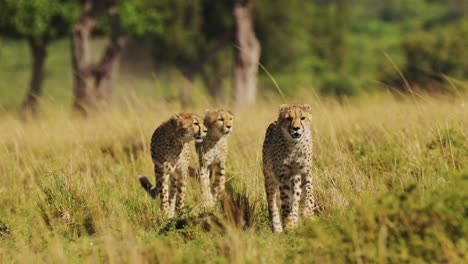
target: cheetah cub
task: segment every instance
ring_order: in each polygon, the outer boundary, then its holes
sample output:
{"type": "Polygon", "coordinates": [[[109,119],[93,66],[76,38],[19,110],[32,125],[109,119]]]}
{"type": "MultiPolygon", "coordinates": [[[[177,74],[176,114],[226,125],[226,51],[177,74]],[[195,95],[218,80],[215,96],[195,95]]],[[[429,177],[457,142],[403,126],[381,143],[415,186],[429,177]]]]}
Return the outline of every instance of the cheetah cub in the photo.
{"type": "Polygon", "coordinates": [[[203,125],[203,121],[201,117],[197,115],[189,113],[174,114],[170,119],[159,126],[154,132],[151,139],[151,154],[154,166],[156,184],[155,188],[145,176],[140,176],[139,180],[142,186],[153,199],[159,196],[162,210],[165,216],[170,218],[174,216],[175,207],[179,210],[184,207],[185,199],[186,180],[188,175],[188,168],[190,160],[190,141],[194,139],[197,142],[202,142],[207,133],[207,128],[203,125]],[[172,184],[169,189],[169,179],[172,184]]]}
{"type": "Polygon", "coordinates": [[[233,125],[233,114],[228,111],[227,110],[215,110],[206,110],[204,125],[209,129],[206,138],[201,142],[196,142],[196,149],[199,159],[199,165],[200,167],[199,174],[202,192],[202,199],[205,206],[210,207],[214,206],[214,200],[220,199],[225,187],[225,166],[228,150],[228,145],[227,141],[228,137],[232,131],[233,125]],[[210,175],[214,175],[215,177],[214,183],[210,191],[210,175]]]}
{"type": "Polygon", "coordinates": [[[265,178],[265,186],[270,219],[273,232],[282,232],[283,228],[280,219],[277,203],[277,195],[279,189],[281,204],[281,218],[286,229],[294,229],[297,225],[299,214],[299,206],[302,190],[305,198],[302,215],[306,217],[313,214],[314,203],[312,189],[312,176],[311,172],[312,162],[312,139],[310,126],[312,117],[310,105],[305,104],[285,104],[280,107],[278,120],[270,124],[267,129],[263,146],[263,171],[265,178]]]}

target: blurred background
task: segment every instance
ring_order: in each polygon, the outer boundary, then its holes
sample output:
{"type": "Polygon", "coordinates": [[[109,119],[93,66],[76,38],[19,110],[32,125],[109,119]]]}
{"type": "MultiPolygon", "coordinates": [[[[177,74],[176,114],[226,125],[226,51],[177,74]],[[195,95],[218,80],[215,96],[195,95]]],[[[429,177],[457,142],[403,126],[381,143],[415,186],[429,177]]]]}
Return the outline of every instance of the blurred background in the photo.
{"type": "Polygon", "coordinates": [[[383,91],[399,94],[414,90],[425,90],[431,93],[456,93],[465,88],[468,77],[468,60],[466,54],[468,46],[468,1],[464,0],[316,0],[310,1],[292,0],[133,0],[0,0],[0,111],[19,111],[24,115],[35,115],[43,102],[48,101],[73,108],[84,113],[133,94],[146,98],[189,106],[200,93],[216,103],[242,107],[250,105],[260,98],[276,93],[291,94],[301,89],[328,96],[347,97],[383,91]]]}

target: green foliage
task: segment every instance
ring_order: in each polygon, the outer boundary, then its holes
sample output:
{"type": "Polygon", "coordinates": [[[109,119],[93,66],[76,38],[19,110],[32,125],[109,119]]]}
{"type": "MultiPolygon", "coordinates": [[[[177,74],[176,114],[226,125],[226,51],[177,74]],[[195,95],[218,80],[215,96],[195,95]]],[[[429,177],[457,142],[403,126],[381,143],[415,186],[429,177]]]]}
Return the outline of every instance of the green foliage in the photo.
{"type": "MultiPolygon", "coordinates": [[[[372,0],[341,1],[255,0],[254,5],[255,30],[262,46],[261,62],[275,78],[285,93],[292,92],[301,87],[313,85],[325,93],[349,96],[381,87],[379,80],[402,87],[400,78],[385,54],[389,56],[411,81],[420,86],[430,86],[434,83],[444,82],[439,73],[462,79],[466,77],[466,64],[463,60],[463,53],[466,48],[466,23],[456,22],[467,17],[468,1],[458,0],[389,0],[377,2],[372,0]]],[[[184,73],[191,72],[194,68],[213,78],[204,82],[222,86],[232,73],[232,47],[234,24],[232,10],[233,1],[183,0],[135,0],[131,1],[117,0],[123,29],[125,35],[150,43],[154,61],[162,73],[176,69],[184,73]]],[[[80,13],[80,0],[0,0],[0,36],[23,39],[37,37],[53,40],[67,36],[80,13]]],[[[107,34],[109,30],[107,18],[104,13],[99,21],[97,34],[107,34]]],[[[273,87],[269,77],[260,70],[259,88],[273,87]]],[[[8,51],[0,50],[3,59],[8,51]]]]}
{"type": "Polygon", "coordinates": [[[468,224],[467,217],[468,195],[465,191],[468,187],[468,175],[462,174],[460,175],[453,175],[449,182],[437,187],[433,186],[427,190],[419,190],[416,184],[410,185],[402,192],[394,193],[389,191],[383,195],[353,202],[354,213],[348,215],[349,219],[337,220],[333,229],[335,245],[342,242],[342,247],[334,248],[336,256],[346,262],[355,262],[359,259],[368,262],[374,262],[383,261],[392,263],[399,262],[460,262],[467,258],[468,245],[466,239],[468,235],[468,224]]]}
{"type": "Polygon", "coordinates": [[[346,7],[342,2],[320,5],[316,4],[312,1],[307,2],[299,1],[255,1],[256,27],[257,33],[262,45],[262,60],[268,69],[274,72],[279,71],[293,72],[298,70],[311,72],[315,68],[314,74],[322,74],[323,62],[332,70],[339,70],[344,59],[346,47],[346,37],[348,33],[346,7]]]}
{"type": "Polygon", "coordinates": [[[458,78],[464,78],[468,77],[468,63],[465,57],[468,44],[468,20],[463,20],[454,25],[436,30],[430,33],[423,33],[415,34],[407,38],[403,42],[403,47],[407,60],[407,67],[405,72],[411,80],[423,84],[432,79],[440,81],[440,77],[433,75],[446,74],[458,78]]]}
{"type": "Polygon", "coordinates": [[[381,5],[379,12],[379,16],[383,21],[388,22],[398,23],[400,28],[404,31],[419,29],[440,19],[448,12],[448,5],[441,1],[415,0],[411,1],[399,0],[394,0],[390,1],[384,1],[381,5]]]}
{"type": "Polygon", "coordinates": [[[359,91],[350,79],[346,77],[332,74],[328,74],[323,77],[320,92],[326,95],[345,96],[353,96],[357,95],[359,91]]]}
{"type": "MultiPolygon", "coordinates": [[[[163,23],[164,17],[168,15],[163,12],[160,1],[142,0],[134,0],[130,1],[118,0],[116,2],[119,9],[120,19],[121,25],[125,35],[138,38],[145,37],[149,37],[163,33],[163,23]]],[[[97,27],[97,31],[100,33],[109,33],[110,31],[107,18],[104,13],[102,17],[100,17],[97,27]]]]}
{"type": "Polygon", "coordinates": [[[141,36],[157,34],[162,32],[163,30],[161,22],[163,16],[159,10],[158,7],[154,1],[144,0],[138,0],[136,1],[120,1],[119,10],[124,28],[134,36],[141,36]]]}
{"type": "Polygon", "coordinates": [[[194,1],[178,0],[176,1],[159,1],[160,11],[163,15],[162,24],[163,31],[150,37],[152,44],[152,53],[158,69],[175,69],[185,75],[185,77],[192,79],[200,75],[207,88],[218,91],[222,90],[223,80],[227,78],[231,73],[232,50],[233,28],[232,3],[228,1],[206,1],[200,0],[194,1]]]}
{"type": "MultiPolygon", "coordinates": [[[[345,72],[352,76],[356,83],[365,90],[378,89],[382,87],[377,80],[382,80],[387,84],[403,87],[401,81],[388,57],[399,67],[406,64],[407,60],[404,49],[401,44],[402,40],[413,35],[417,32],[427,32],[428,35],[435,34],[434,29],[443,25],[450,26],[455,22],[468,14],[468,5],[466,1],[452,0],[417,0],[413,1],[395,0],[377,2],[370,0],[359,0],[350,6],[350,15],[351,33],[347,59],[344,63],[345,72]],[[391,74],[392,78],[384,77],[391,74]]],[[[432,52],[437,52],[437,48],[433,46],[432,52]]],[[[420,48],[426,48],[421,43],[420,48]]]]}
{"type": "Polygon", "coordinates": [[[0,35],[13,38],[30,38],[55,39],[64,36],[69,33],[74,21],[79,16],[79,6],[77,1],[61,0],[8,0],[0,0],[0,35]]]}
{"type": "MultiPolygon", "coordinates": [[[[402,42],[402,48],[406,58],[406,63],[402,71],[403,75],[413,84],[425,89],[438,89],[443,88],[442,84],[446,82],[445,75],[455,78],[463,79],[468,78],[468,63],[465,57],[468,44],[468,20],[465,19],[451,25],[436,29],[430,32],[420,32],[407,36],[402,42]]],[[[402,81],[398,74],[394,71],[388,71],[383,79],[399,87],[403,87],[402,81]]]]}
{"type": "Polygon", "coordinates": [[[156,64],[160,67],[174,67],[185,74],[203,69],[210,76],[215,76],[220,79],[224,78],[230,68],[230,64],[226,62],[232,57],[229,51],[232,47],[228,44],[232,37],[233,22],[231,4],[225,1],[205,1],[199,0],[195,1],[179,0],[177,1],[160,1],[161,12],[165,15],[162,21],[164,31],[160,34],[152,37],[154,49],[152,50],[156,64]]]}
{"type": "Polygon", "coordinates": [[[201,1],[194,1],[186,0],[172,1],[169,0],[165,1],[161,1],[162,13],[164,14],[162,23],[165,31],[153,38],[155,43],[153,52],[157,63],[162,65],[172,64],[177,66],[190,64],[195,61],[199,54],[201,45],[203,42],[203,37],[200,33],[202,24],[201,19],[201,1]]]}
{"type": "MultiPolygon", "coordinates": [[[[0,34],[12,38],[42,38],[51,40],[64,37],[71,33],[71,29],[79,16],[81,11],[80,1],[74,0],[36,0],[32,1],[28,0],[0,0],[0,34]]],[[[120,16],[122,25],[126,34],[133,36],[149,36],[163,33],[162,22],[164,15],[169,16],[161,11],[162,8],[159,2],[144,0],[126,1],[118,0],[117,4],[119,8],[120,16]]],[[[105,32],[109,31],[106,19],[100,18],[99,31],[105,32]]]]}
{"type": "Polygon", "coordinates": [[[295,0],[286,2],[284,1],[267,1],[261,0],[255,2],[255,24],[257,36],[262,46],[262,63],[272,72],[277,72],[281,71],[288,72],[293,72],[303,65],[302,60],[309,60],[310,55],[310,50],[311,36],[308,31],[311,27],[313,23],[311,17],[314,5],[309,2],[295,0]],[[288,14],[297,14],[292,16],[288,14]]]}
{"type": "MultiPolygon", "coordinates": [[[[348,25],[350,19],[349,10],[350,6],[341,1],[333,1],[322,4],[317,1],[255,1],[255,14],[256,32],[262,46],[262,56],[261,60],[265,67],[276,76],[281,86],[290,89],[298,85],[298,80],[316,83],[324,92],[329,94],[352,95],[356,94],[357,90],[353,88],[346,78],[339,75],[346,75],[344,67],[348,59],[350,29],[348,25]],[[351,91],[343,91],[350,87],[351,91]]],[[[262,78],[268,80],[261,83],[265,86],[271,82],[266,78],[262,78]]]]}

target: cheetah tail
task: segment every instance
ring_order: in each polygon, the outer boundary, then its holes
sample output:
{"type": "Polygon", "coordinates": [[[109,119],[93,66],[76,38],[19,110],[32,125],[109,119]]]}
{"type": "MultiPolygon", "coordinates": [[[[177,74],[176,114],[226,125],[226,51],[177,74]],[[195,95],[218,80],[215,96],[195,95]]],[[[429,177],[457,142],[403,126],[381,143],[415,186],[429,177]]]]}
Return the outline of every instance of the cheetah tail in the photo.
{"type": "Polygon", "coordinates": [[[156,196],[155,187],[154,189],[151,183],[147,177],[143,175],[139,175],[141,176],[138,176],[139,181],[141,185],[145,190],[152,198],[156,198],[156,196]]]}

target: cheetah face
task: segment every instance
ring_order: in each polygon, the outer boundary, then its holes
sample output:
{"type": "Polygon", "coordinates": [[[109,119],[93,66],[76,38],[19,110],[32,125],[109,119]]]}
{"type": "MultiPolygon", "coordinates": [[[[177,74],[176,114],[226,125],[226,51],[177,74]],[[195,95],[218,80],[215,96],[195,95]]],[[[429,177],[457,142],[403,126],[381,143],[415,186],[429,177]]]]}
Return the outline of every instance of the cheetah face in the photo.
{"type": "Polygon", "coordinates": [[[285,104],[280,107],[280,112],[278,120],[278,124],[280,125],[281,129],[288,138],[294,141],[299,141],[304,133],[310,129],[310,125],[312,118],[311,109],[310,105],[306,104],[285,104]]]}
{"type": "Polygon", "coordinates": [[[222,110],[211,110],[207,109],[205,112],[205,118],[204,122],[206,126],[210,129],[211,133],[213,133],[218,136],[228,135],[232,132],[234,119],[233,115],[230,111],[222,110]]]}
{"type": "Polygon", "coordinates": [[[182,113],[181,114],[177,114],[172,117],[175,122],[178,129],[178,133],[184,141],[189,141],[193,139],[197,142],[201,143],[205,137],[207,133],[207,128],[203,123],[203,119],[199,116],[195,114],[187,113],[182,113]]]}

